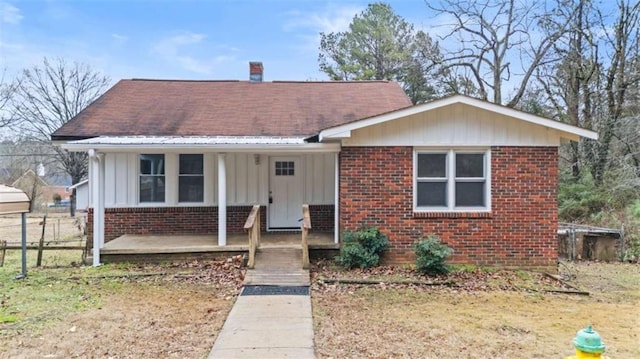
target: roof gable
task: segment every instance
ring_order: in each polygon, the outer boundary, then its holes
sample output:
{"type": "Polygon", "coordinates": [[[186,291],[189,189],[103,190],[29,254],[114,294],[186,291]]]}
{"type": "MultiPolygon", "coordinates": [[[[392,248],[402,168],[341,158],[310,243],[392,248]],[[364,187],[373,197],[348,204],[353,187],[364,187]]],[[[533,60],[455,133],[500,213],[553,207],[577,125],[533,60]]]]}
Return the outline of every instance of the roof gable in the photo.
{"type": "Polygon", "coordinates": [[[314,136],[322,129],[410,106],[410,101],[397,83],[385,81],[332,82],[281,82],[122,80],[53,134],[52,140],[70,140],[104,136],[314,136]]]}
{"type": "Polygon", "coordinates": [[[597,139],[598,136],[596,132],[573,126],[557,121],[534,115],[507,107],[480,100],[462,95],[455,95],[453,96],[411,107],[397,110],[344,124],[335,126],[322,130],[319,135],[320,141],[335,139],[350,138],[353,131],[376,125],[409,117],[418,114],[436,110],[458,104],[470,106],[483,111],[487,111],[528,123],[558,131],[560,137],[571,140],[576,140],[580,137],[593,139],[597,139]]]}

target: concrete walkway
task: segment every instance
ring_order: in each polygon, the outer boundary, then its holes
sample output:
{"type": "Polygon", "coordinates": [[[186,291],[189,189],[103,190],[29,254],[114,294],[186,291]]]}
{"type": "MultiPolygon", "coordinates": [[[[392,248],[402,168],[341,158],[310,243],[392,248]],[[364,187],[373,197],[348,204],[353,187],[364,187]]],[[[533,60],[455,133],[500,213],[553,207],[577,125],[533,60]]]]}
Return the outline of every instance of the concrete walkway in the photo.
{"type": "Polygon", "coordinates": [[[313,342],[313,328],[311,302],[308,292],[309,280],[309,272],[301,269],[301,262],[295,250],[270,249],[260,251],[256,259],[255,269],[248,271],[242,293],[237,299],[222,328],[210,353],[209,358],[315,358],[313,342]],[[267,292],[279,292],[290,293],[302,289],[307,295],[273,294],[263,294],[267,292]],[[256,292],[260,295],[247,295],[256,292]]]}

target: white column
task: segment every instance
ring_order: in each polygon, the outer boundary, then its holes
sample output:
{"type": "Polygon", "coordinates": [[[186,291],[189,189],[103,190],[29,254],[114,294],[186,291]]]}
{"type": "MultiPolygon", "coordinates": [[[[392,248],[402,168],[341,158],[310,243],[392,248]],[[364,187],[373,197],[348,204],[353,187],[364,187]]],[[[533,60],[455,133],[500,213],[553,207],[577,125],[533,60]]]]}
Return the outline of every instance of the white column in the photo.
{"type": "Polygon", "coordinates": [[[91,192],[91,204],[93,208],[93,259],[92,264],[94,267],[100,265],[100,249],[104,242],[104,198],[105,186],[104,161],[104,154],[99,154],[94,150],[89,150],[90,164],[91,167],[89,184],[92,189],[91,192]]]}
{"type": "Polygon", "coordinates": [[[335,153],[334,166],[335,166],[334,175],[334,235],[334,241],[337,245],[339,242],[339,197],[340,199],[339,192],[340,188],[339,187],[339,153],[335,153]]]}
{"type": "Polygon", "coordinates": [[[226,246],[226,241],[227,227],[226,223],[227,215],[226,186],[226,165],[225,160],[226,154],[220,152],[217,157],[218,159],[218,246],[226,246]]]}
{"type": "Polygon", "coordinates": [[[105,237],[105,197],[106,189],[105,180],[106,176],[105,165],[105,154],[103,153],[98,154],[99,164],[99,193],[98,191],[99,199],[99,204],[98,204],[100,216],[100,231],[99,240],[100,248],[104,247],[105,237]]]}

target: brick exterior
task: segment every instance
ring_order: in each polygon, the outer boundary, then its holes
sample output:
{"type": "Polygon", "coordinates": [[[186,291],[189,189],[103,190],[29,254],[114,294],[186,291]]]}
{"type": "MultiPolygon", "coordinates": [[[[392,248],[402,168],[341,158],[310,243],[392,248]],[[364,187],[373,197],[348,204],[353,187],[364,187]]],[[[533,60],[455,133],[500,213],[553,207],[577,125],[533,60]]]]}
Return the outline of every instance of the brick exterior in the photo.
{"type": "Polygon", "coordinates": [[[344,147],[340,154],[340,230],[354,230],[364,226],[375,226],[388,235],[391,243],[390,249],[384,258],[387,263],[404,263],[413,262],[414,256],[411,246],[413,242],[426,235],[435,234],[456,250],[450,262],[490,266],[549,268],[554,267],[557,257],[557,197],[558,155],[556,147],[491,147],[491,191],[492,211],[488,213],[413,213],[413,147],[344,147]]]}
{"type": "Polygon", "coordinates": [[[312,231],[315,232],[334,232],[334,227],[335,205],[310,205],[309,208],[311,221],[312,231]]]}
{"type": "MultiPolygon", "coordinates": [[[[124,234],[217,234],[217,228],[218,212],[217,207],[133,207],[129,208],[106,208],[105,213],[105,243],[124,234]]],[[[251,206],[229,206],[227,210],[227,233],[244,233],[243,227],[248,215],[251,210],[251,206]]],[[[88,235],[92,239],[93,229],[93,209],[90,207],[88,215],[88,235]]],[[[261,210],[263,227],[266,222],[264,206],[261,210]]]]}
{"type": "MultiPolygon", "coordinates": [[[[217,234],[218,207],[135,207],[133,208],[107,208],[105,212],[105,243],[124,234],[217,234]]],[[[320,232],[332,232],[334,225],[334,205],[310,205],[313,230],[320,232]]],[[[244,224],[251,210],[251,206],[228,206],[227,211],[227,233],[244,233],[244,224]]],[[[89,238],[93,238],[93,208],[89,208],[87,229],[89,238]]],[[[261,217],[262,231],[266,231],[266,206],[261,206],[261,217]]]]}

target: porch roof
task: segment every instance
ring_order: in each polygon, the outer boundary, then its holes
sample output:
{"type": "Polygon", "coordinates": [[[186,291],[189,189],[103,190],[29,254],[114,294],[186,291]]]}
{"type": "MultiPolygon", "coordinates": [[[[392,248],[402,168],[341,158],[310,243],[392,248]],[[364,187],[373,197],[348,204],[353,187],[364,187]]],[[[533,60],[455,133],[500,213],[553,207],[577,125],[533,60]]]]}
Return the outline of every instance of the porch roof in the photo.
{"type": "Polygon", "coordinates": [[[338,143],[312,143],[306,142],[304,137],[266,136],[101,136],[92,138],[67,142],[61,146],[66,149],[77,151],[85,151],[90,149],[114,151],[139,150],[186,150],[190,149],[197,150],[211,150],[240,152],[245,151],[254,152],[258,150],[282,152],[292,151],[301,152],[337,152],[340,148],[338,143]]]}

